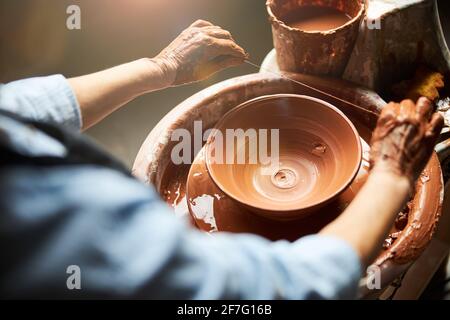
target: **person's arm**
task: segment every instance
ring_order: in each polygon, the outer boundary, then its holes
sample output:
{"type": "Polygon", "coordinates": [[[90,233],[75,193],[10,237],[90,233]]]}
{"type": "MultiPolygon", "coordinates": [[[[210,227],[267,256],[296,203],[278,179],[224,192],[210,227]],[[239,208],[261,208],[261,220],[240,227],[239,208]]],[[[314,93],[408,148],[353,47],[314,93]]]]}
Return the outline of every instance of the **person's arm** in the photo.
{"type": "Polygon", "coordinates": [[[92,165],[72,166],[32,167],[12,166],[0,171],[0,239],[0,258],[5,262],[0,265],[0,297],[5,298],[45,298],[199,299],[334,299],[355,297],[361,271],[358,255],[346,242],[334,237],[311,235],[293,243],[286,241],[273,242],[256,235],[223,233],[209,234],[192,228],[176,217],[151,188],[128,176],[116,171],[92,165]],[[79,268],[79,290],[69,288],[77,284],[73,268],[79,268]]]}
{"type": "Polygon", "coordinates": [[[146,93],[176,85],[184,84],[205,79],[214,73],[224,68],[243,63],[247,55],[243,49],[236,45],[229,32],[206,21],[198,20],[185,30],[165,49],[155,58],[144,58],[109,69],[88,75],[69,79],[69,82],[75,93],[80,106],[83,120],[83,128],[87,128],[95,124],[114,111],[136,97],[146,93]]]}
{"type": "Polygon", "coordinates": [[[348,242],[356,251],[360,257],[362,264],[366,266],[372,262],[379,250],[381,244],[392,226],[396,216],[402,209],[407,200],[410,190],[410,184],[407,178],[396,176],[387,172],[383,172],[377,173],[375,172],[369,175],[368,179],[363,187],[347,208],[338,218],[323,229],[320,234],[338,237],[348,242]]]}
{"type": "Polygon", "coordinates": [[[73,78],[67,80],[61,75],[55,75],[14,81],[4,85],[0,85],[0,109],[8,111],[29,119],[60,124],[72,129],[85,129],[95,124],[118,108],[140,95],[153,91],[169,87],[202,80],[225,68],[237,65],[243,62],[247,56],[244,50],[235,43],[229,32],[206,21],[198,20],[185,30],[166,48],[157,56],[153,58],[144,58],[117,66],[100,72],[73,78]]]}
{"type": "Polygon", "coordinates": [[[416,120],[406,117],[405,127],[395,125],[392,129],[382,121],[390,120],[389,112],[395,112],[391,118],[397,121],[403,113],[391,105],[381,116],[372,147],[372,159],[376,164],[370,179],[348,209],[318,235],[307,236],[293,243],[285,241],[272,242],[255,235],[219,234],[210,235],[183,225],[151,189],[126,175],[113,170],[92,165],[27,168],[15,166],[0,170],[0,215],[1,259],[8,262],[0,267],[0,296],[7,298],[97,298],[262,299],[355,298],[361,271],[360,259],[366,263],[381,244],[381,239],[404,200],[405,193],[388,197],[375,210],[371,208],[373,195],[386,187],[387,192],[403,190],[403,181],[398,184],[390,178],[404,176],[413,181],[429,157],[442,122],[436,115],[430,123],[422,117],[416,120]],[[74,277],[66,272],[69,266],[80,267],[80,290],[70,290],[74,277]],[[405,147],[395,154],[388,152],[392,147],[405,147]],[[405,145],[397,144],[402,139],[405,145]]]}
{"type": "Polygon", "coordinates": [[[427,163],[443,125],[443,119],[438,113],[432,115],[432,105],[426,98],[420,98],[416,104],[409,100],[404,100],[400,104],[390,103],[382,111],[376,129],[373,134],[371,146],[371,159],[372,169],[367,181],[355,198],[343,213],[338,218],[323,229],[320,234],[338,237],[348,242],[358,253],[363,264],[367,265],[372,262],[378,252],[383,240],[387,235],[397,215],[403,208],[413,187],[416,180],[427,163]]]}

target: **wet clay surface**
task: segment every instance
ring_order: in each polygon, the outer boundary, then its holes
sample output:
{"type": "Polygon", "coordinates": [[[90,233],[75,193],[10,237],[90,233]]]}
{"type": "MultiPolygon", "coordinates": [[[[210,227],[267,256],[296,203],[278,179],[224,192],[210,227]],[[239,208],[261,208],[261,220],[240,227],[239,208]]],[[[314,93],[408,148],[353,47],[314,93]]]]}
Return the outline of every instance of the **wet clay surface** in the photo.
{"type": "Polygon", "coordinates": [[[409,262],[420,254],[424,247],[417,244],[428,242],[432,237],[441,213],[441,208],[443,197],[443,188],[442,175],[437,155],[433,154],[430,160],[417,181],[415,185],[415,193],[402,211],[397,217],[393,228],[384,245],[385,251],[377,258],[376,263],[380,265],[389,260],[399,264],[409,262]]]}
{"type": "Polygon", "coordinates": [[[173,170],[169,170],[163,179],[164,183],[161,187],[162,193],[161,195],[164,201],[172,207],[176,216],[181,217],[185,217],[189,216],[189,213],[186,198],[186,182],[187,176],[189,172],[190,166],[188,165],[184,165],[173,170]]]}
{"type": "Polygon", "coordinates": [[[205,162],[205,147],[199,154],[192,165],[188,178],[187,193],[188,206],[198,228],[208,232],[222,231],[255,233],[272,240],[287,239],[293,241],[305,235],[318,232],[321,228],[336,218],[348,205],[362,186],[367,178],[369,165],[368,159],[369,147],[365,141],[361,140],[363,148],[363,158],[356,177],[350,186],[335,200],[299,219],[282,220],[269,218],[250,210],[228,196],[215,185],[209,175],[205,162]]]}
{"type": "Polygon", "coordinates": [[[305,0],[269,0],[266,4],[272,28],[273,40],[279,67],[282,71],[307,73],[308,74],[338,76],[342,74],[349,59],[357,36],[360,23],[363,18],[364,7],[363,2],[356,0],[317,1],[305,0]],[[318,10],[317,7],[325,7],[318,10]]]}
{"type": "Polygon", "coordinates": [[[285,15],[282,19],[285,23],[291,27],[305,31],[326,31],[340,27],[351,20],[351,16],[337,9],[330,7],[310,6],[306,5],[285,15]]]}
{"type": "MultiPolygon", "coordinates": [[[[370,141],[377,119],[376,115],[386,104],[376,93],[342,80],[299,74],[289,74],[290,78],[298,80],[334,95],[340,99],[320,94],[302,85],[271,74],[252,74],[231,79],[217,84],[198,93],[186,100],[169,112],[151,132],[142,146],[132,171],[140,179],[156,186],[159,193],[163,196],[164,186],[175,185],[180,181],[185,185],[187,178],[187,173],[170,182],[170,177],[175,177],[177,172],[185,171],[186,165],[170,165],[170,154],[175,142],[170,141],[170,136],[174,129],[183,128],[192,131],[192,122],[198,120],[204,120],[204,128],[212,128],[224,114],[232,108],[244,102],[259,96],[271,94],[290,93],[309,95],[322,99],[338,107],[354,124],[363,140],[370,141]]],[[[442,174],[436,153],[434,153],[417,184],[407,213],[400,214],[397,222],[399,234],[394,235],[385,249],[380,247],[380,254],[375,262],[381,267],[382,286],[386,285],[403,272],[418,256],[430,241],[440,215],[443,196],[442,174]]],[[[292,228],[297,234],[313,232],[335,218],[331,215],[327,216],[324,209],[325,215],[310,215],[316,219],[306,220],[292,228]]],[[[283,230],[289,231],[290,226],[274,220],[272,230],[276,233],[272,237],[283,234],[283,230]]],[[[247,215],[249,224],[264,218],[253,214],[247,215]]],[[[205,194],[220,198],[220,194],[215,195],[209,190],[205,194]]],[[[196,175],[200,178],[210,179],[204,175],[196,175]]],[[[211,228],[211,224],[206,222],[205,227],[211,228]]],[[[230,220],[223,220],[225,226],[230,220]]]]}
{"type": "Polygon", "coordinates": [[[275,219],[296,218],[300,215],[307,214],[314,208],[322,205],[342,192],[351,182],[357,173],[361,158],[361,148],[358,133],[348,118],[336,108],[323,101],[306,96],[294,95],[274,95],[254,99],[235,108],[224,116],[215,127],[216,128],[206,145],[206,162],[209,173],[216,185],[227,195],[252,210],[275,219]],[[220,139],[222,153],[230,156],[232,163],[214,163],[211,153],[214,149],[216,132],[220,138],[230,129],[240,129],[250,133],[252,129],[255,134],[252,141],[243,135],[237,140],[220,139]],[[279,163],[262,162],[260,157],[262,152],[264,156],[273,143],[279,146],[279,163]],[[277,129],[278,139],[261,144],[262,138],[256,134],[271,131],[277,129]],[[244,163],[238,161],[238,154],[242,156],[244,163]]]}
{"type": "Polygon", "coordinates": [[[424,98],[418,100],[417,104],[410,100],[404,100],[400,103],[391,102],[383,109],[378,121],[378,125],[373,134],[371,143],[372,147],[372,161],[376,163],[387,163],[387,167],[391,169],[396,175],[418,178],[422,167],[419,165],[427,160],[435,145],[444,123],[443,118],[438,114],[434,114],[432,118],[430,116],[432,112],[432,105],[430,101],[424,98]]]}

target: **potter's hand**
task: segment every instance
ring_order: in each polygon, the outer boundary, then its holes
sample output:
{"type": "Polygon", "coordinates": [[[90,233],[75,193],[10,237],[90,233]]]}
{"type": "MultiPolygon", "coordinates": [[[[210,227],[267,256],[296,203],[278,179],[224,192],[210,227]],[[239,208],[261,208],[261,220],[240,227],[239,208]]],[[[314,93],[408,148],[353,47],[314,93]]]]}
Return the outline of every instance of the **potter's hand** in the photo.
{"type": "Polygon", "coordinates": [[[377,126],[373,134],[371,144],[371,165],[375,171],[380,170],[389,171],[401,176],[407,177],[413,183],[419,176],[430,157],[443,125],[443,117],[437,113],[433,113],[431,102],[427,99],[423,97],[418,100],[416,104],[410,100],[404,100],[400,103],[396,103],[392,102],[384,107],[378,120],[377,126]]]}
{"type": "Polygon", "coordinates": [[[235,43],[230,33],[206,21],[198,20],[185,30],[166,48],[158,55],[155,59],[162,67],[171,85],[178,85],[205,79],[214,73],[228,67],[238,65],[244,62],[247,57],[246,52],[235,43]]]}
{"type": "Polygon", "coordinates": [[[431,102],[425,98],[420,98],[415,105],[412,100],[405,100],[400,103],[390,103],[384,107],[378,120],[377,126],[372,137],[370,154],[372,171],[364,185],[350,204],[341,215],[322,230],[321,234],[338,237],[348,242],[356,251],[359,255],[363,266],[370,265],[379,253],[380,247],[392,226],[397,215],[404,207],[410,195],[415,180],[420,175],[430,156],[443,125],[443,119],[438,113],[433,113],[431,102]]]}
{"type": "Polygon", "coordinates": [[[84,76],[69,79],[70,84],[77,98],[81,110],[83,129],[90,127],[101,120],[109,114],[140,95],[153,91],[163,89],[167,87],[201,80],[222,69],[242,63],[247,57],[245,51],[235,43],[229,32],[200,19],[184,31],[165,49],[154,59],[143,58],[105,70],[84,76]]]}

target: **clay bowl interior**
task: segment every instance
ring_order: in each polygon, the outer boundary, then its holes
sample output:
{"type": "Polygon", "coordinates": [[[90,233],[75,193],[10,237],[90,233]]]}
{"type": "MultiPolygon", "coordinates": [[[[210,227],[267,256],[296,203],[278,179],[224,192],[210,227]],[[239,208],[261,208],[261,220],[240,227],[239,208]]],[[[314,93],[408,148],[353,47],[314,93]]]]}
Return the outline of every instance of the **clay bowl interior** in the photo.
{"type": "MultiPolygon", "coordinates": [[[[317,233],[326,225],[338,217],[351,202],[367,179],[369,166],[368,157],[369,146],[362,138],[363,158],[357,175],[350,186],[334,200],[312,212],[300,219],[291,219],[287,220],[268,218],[260,214],[256,214],[239,204],[220,190],[212,181],[207,171],[205,160],[205,147],[199,152],[190,168],[186,184],[186,200],[189,213],[196,227],[206,232],[214,232],[218,231],[238,233],[250,233],[257,234],[273,241],[282,240],[294,241],[305,235],[317,233]]],[[[180,206],[176,205],[174,211],[179,211],[180,206]]]]}
{"type": "Polygon", "coordinates": [[[341,111],[330,104],[321,100],[307,96],[286,94],[259,97],[246,102],[231,110],[217,123],[206,144],[206,163],[210,177],[225,194],[252,211],[274,219],[289,219],[298,218],[307,214],[334,199],[350,185],[358,171],[361,160],[361,146],[358,132],[351,122],[341,111]],[[268,138],[266,146],[269,156],[274,149],[270,132],[274,129],[278,129],[279,155],[278,162],[263,163],[260,157],[254,154],[256,150],[261,152],[260,137],[252,142],[244,134],[233,140],[222,138],[229,129],[248,131],[249,129],[258,134],[266,130],[268,138]],[[229,156],[232,161],[214,161],[215,148],[214,144],[219,137],[222,143],[215,146],[222,149],[222,154],[229,156]],[[238,161],[238,153],[242,153],[244,149],[245,162],[238,161]],[[239,139],[243,144],[239,148],[239,139]]]}
{"type": "MultiPolygon", "coordinates": [[[[172,149],[180,142],[169,139],[175,130],[182,128],[194,134],[194,121],[202,120],[204,130],[214,127],[221,118],[233,107],[251,99],[264,95],[287,93],[310,95],[324,100],[336,106],[349,117],[364,140],[369,141],[377,120],[376,116],[386,103],[379,95],[374,92],[339,79],[318,77],[302,74],[289,74],[290,78],[306,83],[339,98],[335,99],[327,95],[320,94],[302,85],[268,73],[260,73],[237,77],[211,86],[185,100],[169,112],[148,135],[137,156],[133,168],[133,174],[145,183],[152,184],[167,203],[173,207],[176,215],[191,218],[188,208],[188,200],[185,194],[188,173],[194,164],[174,164],[171,160],[172,149]]],[[[373,263],[381,268],[381,288],[385,288],[391,281],[400,276],[423,251],[431,240],[440,215],[443,197],[443,188],[442,173],[436,153],[434,153],[424,172],[426,180],[419,179],[410,203],[406,209],[406,215],[400,213],[397,219],[406,217],[406,224],[399,224],[396,238],[389,237],[390,245],[380,248],[380,253],[373,263]]],[[[242,215],[243,228],[235,223],[235,216],[228,214],[229,208],[220,203],[236,203],[230,201],[208,188],[207,182],[211,180],[206,173],[206,169],[202,169],[203,175],[194,174],[195,178],[201,180],[194,184],[200,190],[186,190],[198,196],[208,194],[212,196],[211,207],[207,207],[201,212],[203,221],[216,214],[217,208],[223,207],[224,216],[216,217],[217,228],[204,228],[208,232],[234,230],[231,232],[242,232],[261,233],[260,226],[254,220],[270,220],[256,214],[242,215]]],[[[283,222],[272,219],[267,224],[268,231],[277,232],[277,239],[286,238],[286,226],[292,226],[293,231],[299,234],[299,228],[303,226],[307,227],[307,234],[314,233],[307,220],[317,225],[315,230],[319,230],[334,218],[324,219],[316,224],[316,219],[320,220],[322,216],[313,214],[303,219],[283,222]]],[[[358,192],[353,187],[358,178],[352,184],[340,197],[348,193],[358,192]]],[[[334,201],[320,210],[336,206],[334,201]]],[[[198,228],[203,229],[198,220],[194,223],[198,228]]],[[[361,292],[365,295],[366,286],[362,285],[361,292]]],[[[341,211],[348,202],[346,198],[341,211]]],[[[397,227],[397,221],[393,227],[397,227]]]]}
{"type": "Polygon", "coordinates": [[[346,23],[351,23],[351,21],[359,16],[363,12],[364,6],[363,1],[357,0],[336,0],[332,1],[326,0],[322,1],[312,0],[269,0],[267,3],[269,13],[288,26],[290,22],[295,21],[295,16],[292,14],[301,11],[302,7],[313,7],[317,8],[320,7],[336,9],[348,16],[350,20],[346,23]]]}

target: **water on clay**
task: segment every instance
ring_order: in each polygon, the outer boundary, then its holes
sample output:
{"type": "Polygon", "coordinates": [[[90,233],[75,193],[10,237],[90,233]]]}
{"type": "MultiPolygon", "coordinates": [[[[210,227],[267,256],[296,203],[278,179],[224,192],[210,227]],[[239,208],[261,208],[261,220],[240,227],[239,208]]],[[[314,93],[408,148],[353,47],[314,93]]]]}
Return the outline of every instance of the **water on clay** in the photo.
{"type": "Polygon", "coordinates": [[[283,142],[280,147],[279,166],[273,169],[270,174],[263,174],[263,170],[268,166],[260,165],[233,166],[232,175],[236,177],[241,176],[241,183],[245,184],[244,188],[251,191],[256,191],[256,193],[251,193],[254,197],[253,201],[272,202],[276,205],[291,203],[307,202],[316,196],[319,187],[326,187],[320,180],[320,175],[326,172],[333,176],[336,169],[334,163],[334,159],[339,150],[327,149],[325,142],[315,135],[302,130],[292,130],[291,134],[285,131],[282,134],[283,142]],[[299,136],[303,138],[301,140],[294,138],[299,136]]]}
{"type": "MultiPolygon", "coordinates": [[[[234,164],[210,164],[210,172],[214,180],[220,184],[223,191],[242,202],[260,208],[275,208],[286,211],[309,207],[324,201],[335,194],[357,168],[357,141],[355,134],[344,119],[333,110],[315,101],[293,96],[268,98],[253,102],[238,111],[231,111],[218,126],[223,126],[219,131],[229,127],[248,128],[268,128],[272,126],[279,129],[279,163],[252,163],[238,164],[237,155],[250,155],[249,139],[234,146],[234,164]]],[[[223,148],[225,154],[228,142],[224,141],[223,148]]]]}
{"type": "Polygon", "coordinates": [[[303,6],[295,10],[284,16],[282,20],[288,25],[293,28],[309,32],[320,31],[328,31],[339,27],[351,20],[351,17],[345,13],[337,9],[331,7],[313,6],[303,6]]]}
{"type": "Polygon", "coordinates": [[[215,220],[214,211],[214,205],[215,197],[207,194],[202,195],[197,197],[193,199],[189,199],[192,207],[194,207],[193,213],[195,220],[202,220],[205,224],[209,225],[209,232],[214,232],[218,231],[217,225],[215,220]]]}
{"type": "Polygon", "coordinates": [[[163,200],[172,207],[177,217],[189,217],[189,211],[185,192],[186,186],[185,181],[187,177],[189,167],[185,166],[185,167],[173,169],[176,173],[169,175],[163,178],[164,184],[161,189],[162,193],[163,200]]]}
{"type": "MultiPolygon", "coordinates": [[[[192,165],[188,180],[189,187],[188,196],[189,208],[198,228],[207,232],[223,231],[236,232],[247,232],[259,234],[269,239],[275,240],[280,239],[286,239],[293,241],[306,234],[314,233],[331,221],[349,204],[366,180],[368,172],[368,158],[364,158],[360,166],[360,170],[353,182],[339,198],[324,209],[321,214],[299,220],[286,222],[261,218],[257,215],[251,214],[244,208],[228,197],[216,187],[211,180],[204,164],[204,148],[202,150],[192,165]]],[[[272,183],[276,184],[281,188],[288,189],[292,188],[291,181],[296,182],[297,177],[292,177],[294,173],[289,170],[280,170],[269,176],[272,183]]],[[[369,146],[361,139],[363,154],[368,155],[369,146]]]]}

